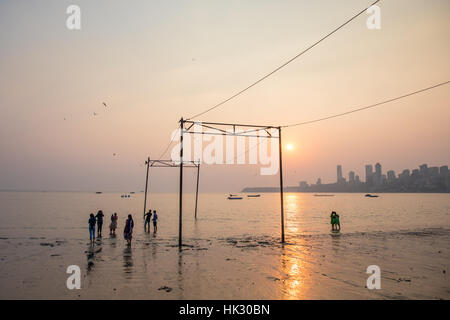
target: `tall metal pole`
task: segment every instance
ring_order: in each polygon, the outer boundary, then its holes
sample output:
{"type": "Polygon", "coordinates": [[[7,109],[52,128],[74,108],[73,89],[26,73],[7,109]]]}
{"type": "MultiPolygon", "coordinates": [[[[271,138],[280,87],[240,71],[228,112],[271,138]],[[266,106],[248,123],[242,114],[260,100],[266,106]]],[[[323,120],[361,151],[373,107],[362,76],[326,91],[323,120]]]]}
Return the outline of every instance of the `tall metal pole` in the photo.
{"type": "Polygon", "coordinates": [[[150,159],[149,156],[146,162],[147,165],[146,174],[145,192],[144,199],[144,217],[145,219],[146,207],[147,197],[148,183],[149,167],[150,163],[150,159]]]}
{"type": "Polygon", "coordinates": [[[200,160],[197,167],[197,178],[196,193],[195,210],[195,219],[197,219],[197,209],[198,197],[199,181],[199,176],[200,164],[200,160]]]}
{"type": "Polygon", "coordinates": [[[180,123],[180,172],[179,193],[179,246],[181,249],[182,243],[182,210],[183,188],[183,138],[184,122],[183,118],[181,118],[180,123]]]}
{"type": "Polygon", "coordinates": [[[282,160],[282,148],[281,131],[281,127],[278,127],[279,133],[279,163],[280,185],[280,189],[281,209],[281,242],[283,243],[285,242],[284,221],[284,208],[283,191],[284,193],[283,186],[283,174],[282,167],[283,169],[282,160]]]}

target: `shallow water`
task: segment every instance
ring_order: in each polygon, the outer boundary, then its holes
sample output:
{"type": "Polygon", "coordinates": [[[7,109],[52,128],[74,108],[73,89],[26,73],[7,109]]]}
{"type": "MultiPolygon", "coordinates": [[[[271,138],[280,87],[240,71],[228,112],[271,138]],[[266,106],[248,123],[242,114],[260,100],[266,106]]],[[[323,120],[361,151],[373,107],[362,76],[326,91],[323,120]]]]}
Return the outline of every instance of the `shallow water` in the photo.
{"type": "Polygon", "coordinates": [[[183,249],[178,250],[178,199],[176,194],[150,194],[147,208],[156,209],[159,215],[158,232],[144,233],[142,217],[143,194],[136,194],[126,199],[115,193],[98,194],[90,193],[38,193],[0,192],[0,279],[1,283],[0,298],[72,298],[215,299],[360,299],[450,298],[450,288],[447,274],[450,257],[450,198],[448,194],[383,194],[378,198],[365,198],[363,194],[337,194],[333,197],[316,197],[312,194],[285,194],[286,244],[280,245],[280,203],[278,194],[264,194],[259,198],[228,201],[225,194],[200,194],[198,220],[194,220],[194,194],[186,194],[183,205],[183,249]],[[100,209],[105,213],[104,237],[89,245],[87,225],[88,214],[100,209]],[[82,268],[82,289],[70,291],[66,287],[66,267],[73,264],[82,268]],[[369,291],[366,287],[366,267],[375,264],[381,267],[382,289],[369,291]],[[130,212],[136,220],[132,248],[127,247],[121,233],[125,218],[130,212]],[[332,209],[340,214],[342,230],[337,236],[330,233],[329,214],[332,209]],[[119,216],[118,237],[108,236],[109,216],[116,211],[119,216]]]}

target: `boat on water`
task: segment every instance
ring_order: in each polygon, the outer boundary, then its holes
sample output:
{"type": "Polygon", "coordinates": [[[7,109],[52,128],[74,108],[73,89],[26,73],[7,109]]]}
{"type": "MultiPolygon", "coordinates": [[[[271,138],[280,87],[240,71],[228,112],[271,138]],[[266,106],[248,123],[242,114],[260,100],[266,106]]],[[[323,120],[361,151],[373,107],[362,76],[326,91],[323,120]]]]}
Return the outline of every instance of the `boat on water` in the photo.
{"type": "Polygon", "coordinates": [[[258,194],[253,194],[255,195],[247,195],[247,197],[252,198],[260,197],[262,195],[258,194]]]}
{"type": "Polygon", "coordinates": [[[333,194],[314,194],[314,196],[319,197],[327,197],[336,196],[333,194]]]}
{"type": "Polygon", "coordinates": [[[94,192],[97,194],[102,194],[102,192],[94,192]]]}
{"type": "Polygon", "coordinates": [[[231,195],[226,199],[231,200],[239,200],[244,199],[242,197],[238,196],[231,196],[231,195]]]}
{"type": "Polygon", "coordinates": [[[378,195],[366,194],[365,197],[372,197],[370,198],[375,197],[380,197],[378,195]]]}

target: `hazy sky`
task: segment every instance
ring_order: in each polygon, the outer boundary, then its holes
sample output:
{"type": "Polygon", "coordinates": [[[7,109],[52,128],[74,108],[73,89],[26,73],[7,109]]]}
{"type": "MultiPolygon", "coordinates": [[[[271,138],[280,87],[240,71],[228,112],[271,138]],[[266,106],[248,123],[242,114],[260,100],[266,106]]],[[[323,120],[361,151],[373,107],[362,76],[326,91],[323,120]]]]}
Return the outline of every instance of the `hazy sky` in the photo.
{"type": "MultiPolygon", "coordinates": [[[[282,1],[269,0],[237,1],[122,1],[2,0],[0,6],[0,189],[129,191],[142,189],[145,171],[143,163],[147,155],[157,159],[167,145],[180,117],[187,117],[203,110],[238,91],[296,54],[372,2],[360,0],[282,1]],[[82,30],[72,32],[66,28],[66,8],[71,4],[80,5],[82,30]]],[[[450,2],[446,0],[383,0],[381,4],[381,30],[369,30],[365,23],[369,15],[365,14],[287,67],[238,98],[200,118],[204,121],[254,123],[280,125],[314,119],[387,99],[450,79],[450,2]]],[[[285,178],[289,186],[301,180],[335,182],[337,164],[342,164],[345,175],[352,169],[364,179],[364,164],[382,162],[383,170],[413,168],[423,163],[434,165],[450,164],[450,85],[374,109],[319,123],[284,130],[283,142],[293,144],[294,150],[284,152],[285,178]]],[[[202,167],[201,191],[237,191],[246,186],[277,186],[278,176],[259,176],[259,166],[217,166],[202,167]]],[[[178,169],[153,169],[150,174],[151,191],[176,191],[178,186],[178,169]]],[[[194,187],[194,170],[186,170],[186,188],[194,187]]]]}

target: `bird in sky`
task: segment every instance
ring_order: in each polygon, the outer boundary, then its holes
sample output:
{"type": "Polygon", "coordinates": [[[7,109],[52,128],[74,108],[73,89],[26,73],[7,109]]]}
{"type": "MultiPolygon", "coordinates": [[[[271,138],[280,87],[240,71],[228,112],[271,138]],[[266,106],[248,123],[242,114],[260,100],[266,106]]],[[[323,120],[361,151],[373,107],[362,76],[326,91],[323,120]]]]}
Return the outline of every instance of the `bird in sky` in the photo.
{"type": "Polygon", "coordinates": [[[95,116],[97,116],[97,113],[95,112],[92,114],[95,116]]]}
{"type": "Polygon", "coordinates": [[[103,104],[106,108],[107,106],[107,105],[104,101],[103,104]]]}

